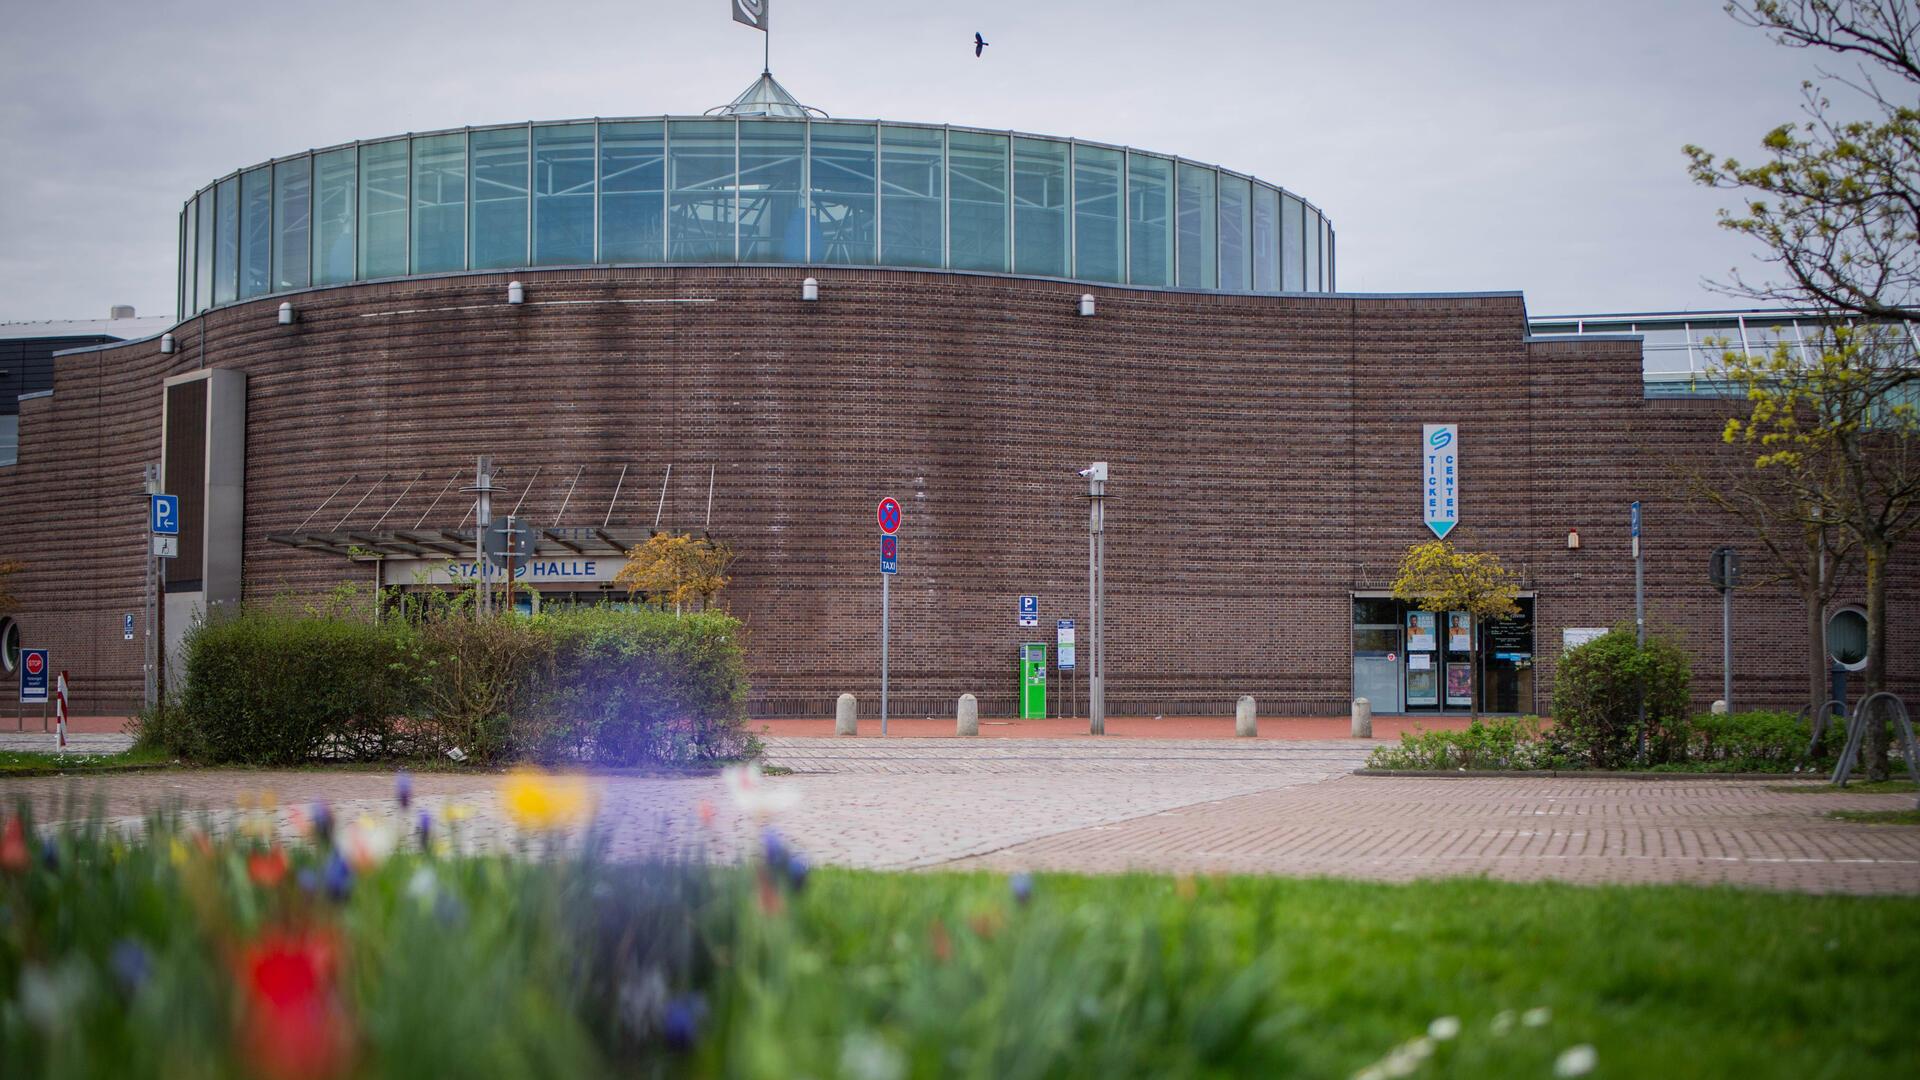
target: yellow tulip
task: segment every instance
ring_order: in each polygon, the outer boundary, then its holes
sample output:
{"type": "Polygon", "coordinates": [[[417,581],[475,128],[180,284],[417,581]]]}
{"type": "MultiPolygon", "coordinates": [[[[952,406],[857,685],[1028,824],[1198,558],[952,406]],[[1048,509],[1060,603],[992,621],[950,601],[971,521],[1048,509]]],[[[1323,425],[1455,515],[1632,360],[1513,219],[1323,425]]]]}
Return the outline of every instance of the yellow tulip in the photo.
{"type": "Polygon", "coordinates": [[[549,774],[537,769],[523,768],[509,773],[501,788],[502,803],[509,817],[523,830],[545,831],[580,824],[592,816],[594,809],[593,794],[586,782],[578,777],[549,774]]]}

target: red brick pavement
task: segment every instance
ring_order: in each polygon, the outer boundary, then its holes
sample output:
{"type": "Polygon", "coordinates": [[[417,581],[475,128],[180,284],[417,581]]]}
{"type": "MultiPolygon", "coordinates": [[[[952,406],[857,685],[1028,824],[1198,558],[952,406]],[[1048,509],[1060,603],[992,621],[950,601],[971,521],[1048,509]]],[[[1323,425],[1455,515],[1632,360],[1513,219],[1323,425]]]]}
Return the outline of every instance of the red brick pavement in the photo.
{"type": "MultiPolygon", "coordinates": [[[[1234,739],[1233,717],[1109,717],[1104,739],[1234,739]]],[[[1261,717],[1258,726],[1258,739],[1288,741],[1342,739],[1350,737],[1350,717],[1261,717]]],[[[980,738],[1089,738],[1086,719],[1057,718],[1022,720],[981,718],[980,738]]],[[[1372,723],[1375,741],[1396,741],[1403,732],[1417,730],[1464,730],[1470,721],[1465,717],[1376,717],[1372,723]]],[[[834,722],[831,718],[754,720],[753,727],[775,737],[834,737],[834,722]]],[[[890,717],[888,724],[889,737],[916,738],[955,738],[955,720],[890,717]]],[[[859,738],[880,737],[880,725],[877,716],[862,716],[858,724],[859,738]]]]}

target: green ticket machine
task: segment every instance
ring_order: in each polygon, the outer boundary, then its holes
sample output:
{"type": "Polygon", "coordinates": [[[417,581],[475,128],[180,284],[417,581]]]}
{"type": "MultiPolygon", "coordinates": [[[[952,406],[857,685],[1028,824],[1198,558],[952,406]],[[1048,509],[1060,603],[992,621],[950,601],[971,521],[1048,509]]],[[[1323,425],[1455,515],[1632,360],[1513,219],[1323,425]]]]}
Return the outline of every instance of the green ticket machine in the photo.
{"type": "Polygon", "coordinates": [[[1020,683],[1020,710],[1019,715],[1021,719],[1045,719],[1047,711],[1047,690],[1048,646],[1043,643],[1030,643],[1021,644],[1019,665],[1020,683]]]}

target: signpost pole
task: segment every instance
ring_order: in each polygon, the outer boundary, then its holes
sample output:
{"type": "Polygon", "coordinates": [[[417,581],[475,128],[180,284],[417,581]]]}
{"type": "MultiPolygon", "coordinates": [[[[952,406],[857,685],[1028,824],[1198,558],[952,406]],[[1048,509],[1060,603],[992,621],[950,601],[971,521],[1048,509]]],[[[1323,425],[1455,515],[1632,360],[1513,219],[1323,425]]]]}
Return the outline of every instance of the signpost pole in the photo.
{"type": "Polygon", "coordinates": [[[888,699],[890,616],[890,575],[882,573],[881,675],[880,715],[882,737],[886,738],[888,730],[888,699]]]}
{"type": "Polygon", "coordinates": [[[1733,654],[1731,638],[1731,588],[1722,588],[1723,624],[1723,700],[1730,715],[1733,711],[1732,692],[1732,670],[1733,654]]]}
{"type": "Polygon", "coordinates": [[[890,600],[890,581],[897,568],[897,553],[895,535],[901,523],[901,512],[898,502],[889,496],[880,500],[877,509],[877,521],[881,533],[882,619],[880,631],[881,658],[880,703],[881,735],[884,739],[888,734],[889,692],[890,600]]]}
{"type": "MultiPolygon", "coordinates": [[[[142,652],[143,660],[143,705],[150,710],[156,707],[155,661],[153,653],[156,568],[151,536],[147,534],[143,554],[145,581],[142,597],[144,607],[142,652]]],[[[150,505],[151,496],[160,493],[158,466],[150,463],[144,467],[143,504],[150,505]]]]}
{"type": "Polygon", "coordinates": [[[1104,660],[1105,637],[1104,628],[1104,502],[1108,467],[1106,462],[1096,462],[1080,473],[1089,480],[1089,624],[1090,638],[1088,644],[1089,682],[1089,734],[1103,736],[1105,729],[1104,683],[1106,670],[1104,660]]]}
{"type": "MultiPolygon", "coordinates": [[[[1641,525],[1641,503],[1635,500],[1631,505],[1631,544],[1635,575],[1635,617],[1637,646],[1644,647],[1645,642],[1644,591],[1644,561],[1642,556],[1640,539],[1641,525]]],[[[1643,687],[1637,713],[1636,760],[1644,761],[1646,753],[1646,725],[1644,691],[1643,687]]]]}

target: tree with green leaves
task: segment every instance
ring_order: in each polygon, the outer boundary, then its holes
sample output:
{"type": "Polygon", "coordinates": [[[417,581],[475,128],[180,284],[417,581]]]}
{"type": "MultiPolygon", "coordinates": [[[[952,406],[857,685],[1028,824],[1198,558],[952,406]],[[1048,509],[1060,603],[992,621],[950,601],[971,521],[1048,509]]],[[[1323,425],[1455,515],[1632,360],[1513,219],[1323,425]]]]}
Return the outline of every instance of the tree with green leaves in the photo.
{"type": "MultiPolygon", "coordinates": [[[[1727,4],[1729,14],[1787,47],[1813,50],[1844,66],[1803,84],[1804,117],[1767,132],[1758,165],[1687,146],[1691,175],[1703,185],[1742,193],[1744,206],[1720,214],[1723,227],[1758,240],[1777,276],[1751,284],[1735,273],[1724,288],[1748,299],[1793,304],[1829,317],[1833,331],[1800,349],[1783,345],[1767,355],[1728,351],[1715,371],[1744,401],[1725,429],[1725,441],[1751,451],[1753,469],[1784,497],[1769,512],[1802,530],[1839,529],[1862,563],[1868,610],[1867,692],[1888,685],[1885,607],[1887,577],[1895,550],[1920,527],[1920,428],[1913,409],[1920,381],[1910,320],[1920,319],[1920,12],[1910,0],[1755,0],[1727,4]]],[[[1877,779],[1886,776],[1888,740],[1883,724],[1868,731],[1868,772],[1877,779]]]]}
{"type": "MultiPolygon", "coordinates": [[[[1470,615],[1476,627],[1485,621],[1516,615],[1519,581],[1492,553],[1467,551],[1457,548],[1451,540],[1439,539],[1411,546],[1402,558],[1393,586],[1395,598],[1443,619],[1447,612],[1465,611],[1470,615]]],[[[1469,634],[1469,652],[1471,715],[1477,719],[1480,713],[1477,634],[1469,634]]]]}
{"type": "Polygon", "coordinates": [[[703,608],[712,606],[717,595],[732,580],[727,572],[736,557],[730,547],[723,542],[687,534],[656,533],[646,542],[628,551],[628,562],[616,573],[615,582],[626,587],[629,594],[642,593],[664,604],[671,604],[677,614],[687,605],[697,600],[703,608]]]}

